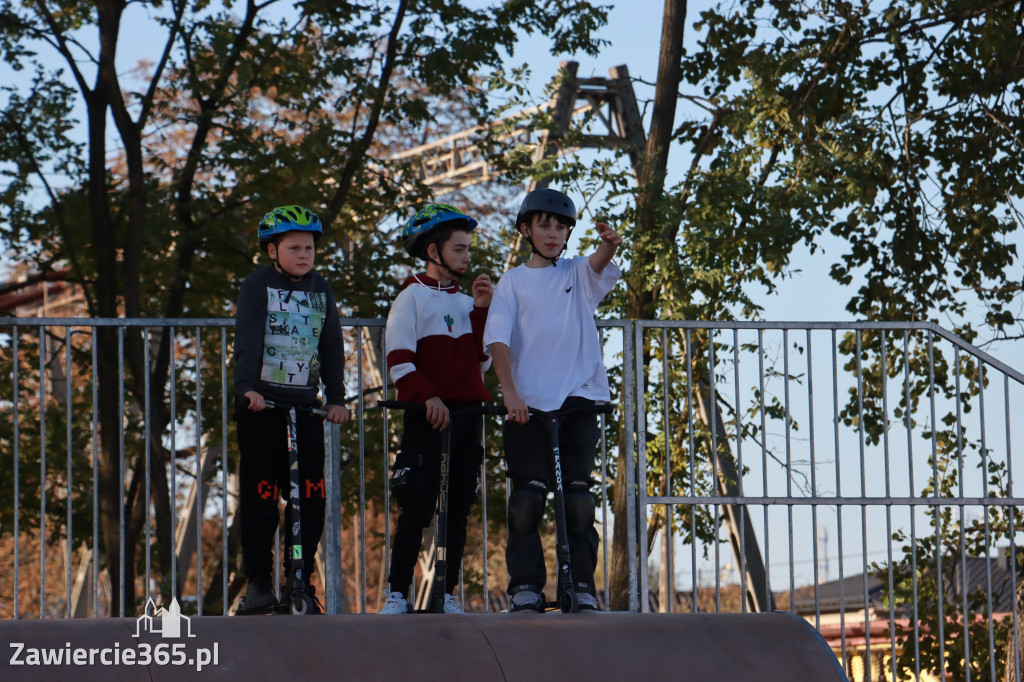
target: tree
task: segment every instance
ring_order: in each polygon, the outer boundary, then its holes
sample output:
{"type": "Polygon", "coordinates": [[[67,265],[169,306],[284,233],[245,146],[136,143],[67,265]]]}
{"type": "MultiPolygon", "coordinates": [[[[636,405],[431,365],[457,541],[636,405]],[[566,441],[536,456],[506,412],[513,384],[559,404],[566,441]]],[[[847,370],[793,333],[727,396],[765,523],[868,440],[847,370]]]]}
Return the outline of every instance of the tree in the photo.
{"type": "MultiPolygon", "coordinates": [[[[233,298],[237,279],[252,266],[252,228],[269,205],[305,203],[322,212],[329,243],[340,247],[325,264],[355,278],[351,255],[359,242],[377,238],[370,226],[424,192],[403,194],[389,180],[385,128],[406,139],[431,125],[435,104],[448,98],[464,99],[471,114],[483,111],[487,94],[473,87],[475,75],[500,63],[520,30],[550,35],[554,50],[594,50],[592,34],[605,18],[603,10],[586,2],[497,3],[478,9],[449,2],[285,3],[278,0],[210,3],[183,0],[131,3],[121,0],[57,3],[4,1],[0,6],[0,41],[10,68],[31,73],[28,79],[5,86],[0,169],[11,182],[3,197],[2,239],[43,272],[66,262],[75,281],[85,286],[89,315],[170,318],[221,313],[233,298]],[[150,16],[148,27],[159,40],[151,61],[126,79],[118,50],[129,22],[128,9],[150,16]]],[[[124,498],[128,514],[125,585],[114,584],[114,611],[134,606],[133,554],[143,506],[136,483],[120,481],[117,430],[117,337],[111,330],[98,333],[103,533],[107,566],[118,564],[118,501],[124,498]]],[[[130,398],[141,406],[148,388],[154,409],[152,439],[158,467],[166,467],[170,456],[160,439],[170,425],[160,397],[168,383],[172,338],[162,335],[147,366],[142,338],[129,334],[124,350],[130,398]]],[[[170,518],[170,492],[156,484],[152,500],[160,518],[170,518]]],[[[384,297],[371,290],[352,295],[353,312],[384,297]]],[[[167,528],[157,528],[163,567],[170,561],[171,539],[167,528]]]]}

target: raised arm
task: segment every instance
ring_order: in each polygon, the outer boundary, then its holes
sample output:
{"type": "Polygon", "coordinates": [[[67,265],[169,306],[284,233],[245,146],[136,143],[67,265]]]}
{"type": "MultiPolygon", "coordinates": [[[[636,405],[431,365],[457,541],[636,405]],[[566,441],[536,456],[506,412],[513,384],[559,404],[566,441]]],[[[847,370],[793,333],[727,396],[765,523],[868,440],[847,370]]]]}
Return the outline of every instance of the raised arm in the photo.
{"type": "Polygon", "coordinates": [[[611,261],[617,249],[623,242],[623,238],[609,226],[605,223],[599,221],[596,225],[598,236],[601,242],[593,254],[590,255],[588,261],[591,268],[594,272],[600,274],[611,261]]]}

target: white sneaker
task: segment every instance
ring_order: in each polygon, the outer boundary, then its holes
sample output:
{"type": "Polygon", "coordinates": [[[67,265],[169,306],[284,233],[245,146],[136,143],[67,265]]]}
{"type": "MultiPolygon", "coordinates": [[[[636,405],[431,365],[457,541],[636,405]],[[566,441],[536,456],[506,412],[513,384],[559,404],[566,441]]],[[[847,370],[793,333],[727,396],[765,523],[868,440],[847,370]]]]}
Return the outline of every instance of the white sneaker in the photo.
{"type": "Polygon", "coordinates": [[[578,601],[578,607],[580,611],[590,610],[595,611],[601,610],[598,602],[595,596],[585,592],[581,593],[577,593],[578,601]]]}
{"type": "Polygon", "coordinates": [[[378,613],[390,615],[403,614],[408,613],[408,601],[398,592],[391,592],[388,596],[385,603],[378,613]]]}
{"type": "Polygon", "coordinates": [[[444,613],[449,614],[463,614],[465,613],[461,605],[459,598],[449,594],[445,594],[444,601],[444,613]]]}

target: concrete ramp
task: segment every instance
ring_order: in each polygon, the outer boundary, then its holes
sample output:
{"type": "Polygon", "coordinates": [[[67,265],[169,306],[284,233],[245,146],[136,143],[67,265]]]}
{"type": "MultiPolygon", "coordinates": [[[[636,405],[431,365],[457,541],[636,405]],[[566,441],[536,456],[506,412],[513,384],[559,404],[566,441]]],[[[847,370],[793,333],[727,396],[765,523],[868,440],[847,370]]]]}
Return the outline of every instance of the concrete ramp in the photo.
{"type": "Polygon", "coordinates": [[[717,614],[547,613],[380,616],[376,615],[221,617],[62,620],[0,621],[0,640],[5,644],[0,680],[33,680],[87,682],[94,680],[239,680],[246,682],[293,680],[414,681],[456,682],[460,680],[534,682],[661,680],[791,682],[847,682],[835,656],[810,624],[786,612],[757,614],[717,614]]]}

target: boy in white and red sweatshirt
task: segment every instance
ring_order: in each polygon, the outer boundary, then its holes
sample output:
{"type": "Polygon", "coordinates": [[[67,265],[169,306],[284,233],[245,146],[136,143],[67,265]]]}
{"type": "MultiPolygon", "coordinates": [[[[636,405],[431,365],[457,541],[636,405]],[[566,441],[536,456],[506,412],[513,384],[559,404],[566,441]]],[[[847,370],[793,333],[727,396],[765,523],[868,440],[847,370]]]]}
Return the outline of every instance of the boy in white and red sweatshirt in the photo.
{"type": "Polygon", "coordinates": [[[482,340],[493,289],[489,276],[481,273],[471,284],[472,297],[460,292],[457,280],[463,276],[470,262],[471,233],[478,223],[451,205],[431,204],[418,211],[403,227],[402,233],[408,253],[427,262],[425,272],[408,278],[390,310],[386,328],[387,365],[398,392],[398,401],[424,403],[425,411],[405,411],[400,451],[392,468],[390,488],[401,510],[393,537],[389,577],[390,593],[380,613],[396,614],[409,612],[408,598],[423,531],[432,521],[439,493],[441,432],[450,425],[451,443],[447,535],[446,613],[462,613],[461,606],[452,593],[458,583],[469,511],[477,496],[478,474],[482,459],[482,416],[478,413],[459,413],[458,406],[491,400],[482,378],[491,361],[483,351],[482,340]]]}

